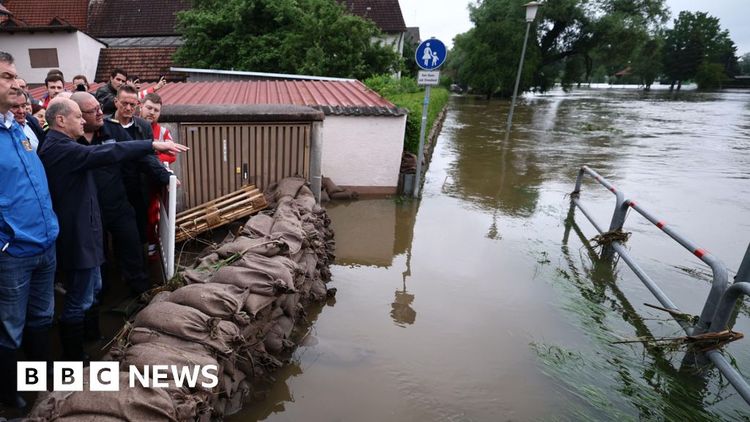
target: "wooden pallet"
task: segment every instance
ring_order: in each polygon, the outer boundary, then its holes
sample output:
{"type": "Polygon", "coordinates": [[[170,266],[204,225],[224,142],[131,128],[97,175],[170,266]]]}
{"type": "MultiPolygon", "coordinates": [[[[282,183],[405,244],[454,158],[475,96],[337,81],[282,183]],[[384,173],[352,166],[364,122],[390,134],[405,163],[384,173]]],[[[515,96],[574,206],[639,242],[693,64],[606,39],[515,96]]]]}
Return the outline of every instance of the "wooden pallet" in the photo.
{"type": "Polygon", "coordinates": [[[193,237],[200,233],[229,223],[240,218],[253,214],[267,207],[265,196],[253,185],[247,185],[239,190],[182,212],[176,215],[175,232],[175,241],[179,242],[193,237]]]}

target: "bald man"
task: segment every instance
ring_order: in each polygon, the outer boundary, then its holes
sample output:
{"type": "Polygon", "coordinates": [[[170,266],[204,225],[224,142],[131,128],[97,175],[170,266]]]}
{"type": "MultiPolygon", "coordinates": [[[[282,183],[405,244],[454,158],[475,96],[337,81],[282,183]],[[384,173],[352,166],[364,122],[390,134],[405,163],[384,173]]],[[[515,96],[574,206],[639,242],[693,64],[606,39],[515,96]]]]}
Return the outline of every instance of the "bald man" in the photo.
{"type": "Polygon", "coordinates": [[[75,141],[84,135],[86,122],[77,103],[67,98],[55,98],[50,103],[45,116],[50,129],[38,153],[46,171],[53,207],[59,221],[60,234],[57,240],[57,255],[58,267],[67,277],[66,295],[60,320],[60,332],[64,360],[87,361],[83,351],[85,314],[90,309],[101,286],[101,276],[99,268],[104,263],[102,225],[96,187],[92,170],[120,162],[144,157],[157,151],[176,153],[188,150],[184,146],[169,142],[153,143],[143,142],[115,143],[87,146],[81,145],[75,141]]]}
{"type": "MultiPolygon", "coordinates": [[[[94,176],[102,220],[103,228],[111,237],[122,278],[129,287],[132,295],[139,295],[150,288],[151,282],[147,272],[134,211],[128,199],[122,176],[120,163],[94,169],[94,176]]],[[[76,140],[80,145],[100,145],[114,142],[119,137],[127,137],[126,130],[119,126],[107,128],[104,124],[104,115],[100,104],[92,94],[85,92],[76,92],[70,98],[79,105],[84,121],[84,135],[76,140]],[[119,133],[111,133],[110,130],[119,130],[119,133]]],[[[100,339],[98,307],[94,306],[86,315],[84,322],[86,340],[100,339]]],[[[106,264],[101,268],[104,287],[108,285],[106,264]]],[[[108,242],[104,241],[105,251],[108,242]]]]}

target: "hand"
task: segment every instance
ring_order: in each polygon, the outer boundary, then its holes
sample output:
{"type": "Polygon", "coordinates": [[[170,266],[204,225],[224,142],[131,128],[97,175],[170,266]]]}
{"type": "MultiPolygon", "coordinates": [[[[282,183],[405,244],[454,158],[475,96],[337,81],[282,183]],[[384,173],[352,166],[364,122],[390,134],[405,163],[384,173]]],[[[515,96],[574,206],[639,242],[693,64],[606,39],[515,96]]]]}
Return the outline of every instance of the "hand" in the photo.
{"type": "Polygon", "coordinates": [[[159,142],[152,142],[153,149],[159,152],[164,152],[173,155],[190,150],[187,146],[175,143],[171,141],[161,141],[159,142]]]}
{"type": "Polygon", "coordinates": [[[156,91],[164,87],[167,83],[165,76],[162,76],[156,85],[155,84],[154,90],[156,91]]]}
{"type": "MultiPolygon", "coordinates": [[[[181,185],[181,183],[179,179],[176,179],[176,188],[179,188],[181,185]]],[[[169,185],[167,185],[167,189],[169,192],[169,185]]]]}

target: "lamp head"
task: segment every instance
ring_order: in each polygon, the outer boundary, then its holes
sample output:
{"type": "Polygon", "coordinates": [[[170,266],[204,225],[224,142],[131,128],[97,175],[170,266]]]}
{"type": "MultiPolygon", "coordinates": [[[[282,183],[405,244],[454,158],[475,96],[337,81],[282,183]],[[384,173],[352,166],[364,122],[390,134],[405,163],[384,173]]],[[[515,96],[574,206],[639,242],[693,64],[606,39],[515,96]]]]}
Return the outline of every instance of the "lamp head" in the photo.
{"type": "Polygon", "coordinates": [[[531,1],[523,6],[526,8],[526,22],[532,22],[535,18],[538,9],[541,4],[541,3],[535,1],[531,1]]]}

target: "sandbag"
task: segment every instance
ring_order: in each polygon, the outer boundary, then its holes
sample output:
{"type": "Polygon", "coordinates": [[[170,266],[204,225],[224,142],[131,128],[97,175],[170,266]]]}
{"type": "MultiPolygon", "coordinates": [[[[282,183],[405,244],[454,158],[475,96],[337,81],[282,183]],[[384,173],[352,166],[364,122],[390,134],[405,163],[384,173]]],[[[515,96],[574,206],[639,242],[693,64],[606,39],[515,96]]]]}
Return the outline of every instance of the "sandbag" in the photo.
{"type": "Polygon", "coordinates": [[[227,320],[232,320],[237,313],[241,312],[246,297],[250,292],[246,289],[240,288],[230,284],[221,284],[207,283],[205,284],[194,284],[185,286],[171,292],[166,300],[170,302],[194,308],[211,317],[218,317],[227,320]]]}
{"type": "Polygon", "coordinates": [[[357,192],[352,191],[348,190],[338,192],[334,193],[330,193],[329,195],[332,200],[357,199],[358,199],[359,195],[357,192]]]}
{"type": "Polygon", "coordinates": [[[235,254],[254,253],[269,257],[277,255],[286,249],[287,245],[282,238],[273,238],[270,236],[252,238],[244,236],[239,236],[231,242],[222,244],[215,252],[222,258],[227,258],[235,254]]]}
{"type": "MultiPolygon", "coordinates": [[[[166,344],[153,342],[133,345],[125,350],[120,358],[121,367],[125,368],[129,365],[133,365],[142,370],[147,365],[175,365],[180,368],[185,367],[192,368],[196,366],[202,367],[212,365],[217,368],[216,377],[221,375],[223,371],[217,360],[206,351],[202,354],[180,349],[166,344]]],[[[203,389],[202,384],[211,383],[210,379],[199,374],[197,378],[197,383],[196,388],[203,389]]],[[[169,372],[168,380],[173,380],[172,373],[169,372]]]]}
{"type": "Polygon", "coordinates": [[[338,192],[343,191],[343,188],[341,188],[334,183],[331,179],[327,177],[323,177],[322,180],[322,187],[330,194],[332,194],[338,192]]]}
{"type": "Polygon", "coordinates": [[[212,275],[213,271],[206,268],[189,268],[180,273],[180,275],[184,281],[188,284],[197,284],[206,283],[212,275]]]}
{"type": "Polygon", "coordinates": [[[255,317],[275,301],[277,297],[272,296],[250,293],[247,297],[243,308],[245,312],[254,317],[255,317]]]}
{"type": "Polygon", "coordinates": [[[158,388],[143,388],[137,382],[133,388],[129,387],[129,372],[119,372],[120,391],[111,392],[89,391],[89,368],[85,368],[83,375],[84,391],[70,392],[52,392],[41,398],[29,415],[30,420],[38,419],[47,421],[56,420],[85,421],[115,420],[140,421],[179,421],[171,398],[165,389],[158,388]]]}
{"type": "Polygon", "coordinates": [[[238,266],[226,266],[219,269],[210,280],[213,283],[233,285],[247,290],[252,294],[256,294],[273,297],[279,292],[287,291],[287,286],[282,280],[273,278],[273,276],[260,270],[238,266]]]}
{"type": "MultiPolygon", "coordinates": [[[[211,348],[200,343],[186,340],[167,334],[143,327],[135,327],[130,330],[127,340],[128,344],[135,345],[149,343],[156,343],[163,344],[185,351],[198,354],[211,353],[215,353],[211,348]]],[[[113,350],[113,357],[122,356],[126,348],[115,353],[113,350]]]]}
{"type": "Polygon", "coordinates": [[[240,234],[252,237],[266,237],[270,235],[274,221],[272,216],[262,213],[250,218],[243,227],[240,234]]]}
{"type": "Polygon", "coordinates": [[[228,354],[245,342],[240,335],[239,328],[234,323],[210,316],[193,308],[169,302],[162,302],[149,305],[138,313],[132,326],[147,328],[190,341],[195,341],[210,347],[218,353],[228,354]]]}

